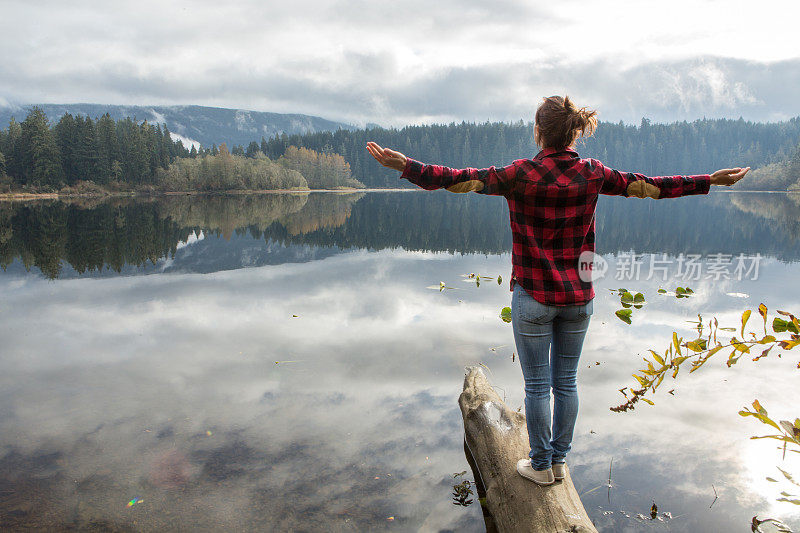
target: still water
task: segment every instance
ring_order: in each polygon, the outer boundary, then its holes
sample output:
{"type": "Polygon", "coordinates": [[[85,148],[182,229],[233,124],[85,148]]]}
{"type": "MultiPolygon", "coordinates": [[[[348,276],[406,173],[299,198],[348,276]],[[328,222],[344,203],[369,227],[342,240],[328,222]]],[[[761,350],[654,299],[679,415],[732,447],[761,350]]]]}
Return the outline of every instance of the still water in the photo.
{"type": "MultiPolygon", "coordinates": [[[[400,193],[325,194],[162,198],[150,201],[0,203],[0,426],[0,528],[114,530],[483,531],[483,519],[477,499],[467,507],[452,504],[454,474],[467,470],[458,400],[465,365],[483,364],[498,392],[512,408],[523,406],[522,381],[510,327],[497,317],[509,302],[510,233],[503,199],[413,191],[400,193]],[[502,283],[464,279],[469,273],[504,278],[502,283]]],[[[690,339],[698,313],[738,328],[741,312],[764,302],[770,308],[800,312],[800,198],[794,195],[713,192],[710,196],[658,201],[602,197],[597,211],[598,249],[610,267],[597,283],[594,313],[579,372],[581,407],[569,464],[588,513],[600,531],[748,531],[751,516],[780,518],[800,531],[799,507],[778,501],[781,491],[800,492],[781,476],[778,466],[800,478],[800,461],[768,440],[750,440],[770,429],[736,412],[758,398],[776,420],[800,417],[798,350],[727,368],[722,353],[699,371],[666,381],[649,405],[624,414],[612,413],[648,348],[665,349],[674,330],[690,339]],[[647,304],[634,312],[632,326],[617,319],[618,286],[645,293],[647,304]],[[682,300],[656,291],[689,285],[695,295],[682,300]],[[668,517],[649,521],[652,502],[668,517]],[[739,258],[759,270],[735,273],[739,258]],[[685,279],[689,255],[699,279],[685,279]]]]}

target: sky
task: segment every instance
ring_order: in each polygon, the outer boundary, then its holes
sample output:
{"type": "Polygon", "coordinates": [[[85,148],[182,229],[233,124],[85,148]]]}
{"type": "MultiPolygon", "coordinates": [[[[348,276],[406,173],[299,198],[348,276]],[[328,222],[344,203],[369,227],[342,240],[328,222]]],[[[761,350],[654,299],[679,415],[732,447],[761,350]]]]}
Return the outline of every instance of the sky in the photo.
{"type": "Polygon", "coordinates": [[[5,23],[0,39],[0,106],[40,103],[86,103],[156,105],[191,104],[288,113],[305,113],[359,125],[374,123],[397,126],[414,123],[530,119],[542,95],[569,94],[579,104],[597,109],[602,120],[638,123],[643,116],[659,122],[722,116],[766,122],[800,116],[800,32],[796,31],[800,2],[789,0],[757,2],[737,0],[603,0],[563,0],[556,2],[513,0],[413,0],[393,2],[374,0],[216,1],[111,1],[0,0],[0,14],[5,23]]]}

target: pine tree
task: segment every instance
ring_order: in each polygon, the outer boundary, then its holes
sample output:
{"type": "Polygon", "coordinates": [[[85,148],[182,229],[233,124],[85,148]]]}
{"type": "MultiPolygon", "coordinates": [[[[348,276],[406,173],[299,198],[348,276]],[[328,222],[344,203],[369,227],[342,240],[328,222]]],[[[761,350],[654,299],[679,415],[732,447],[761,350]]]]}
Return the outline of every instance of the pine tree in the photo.
{"type": "Polygon", "coordinates": [[[148,170],[146,178],[146,182],[152,182],[155,176],[157,170],[161,165],[161,151],[162,133],[159,125],[154,126],[150,125],[145,120],[146,127],[144,132],[144,136],[148,158],[148,170]]]}
{"type": "Polygon", "coordinates": [[[162,136],[159,149],[160,159],[160,167],[166,169],[175,156],[175,146],[172,141],[171,135],[166,124],[164,124],[162,136]]]}
{"type": "Polygon", "coordinates": [[[149,127],[145,120],[141,125],[137,125],[135,118],[132,130],[131,146],[129,148],[129,152],[131,157],[130,166],[134,183],[141,184],[146,182],[149,172],[150,156],[147,135],[149,127]]]}
{"type": "Polygon", "coordinates": [[[49,126],[48,120],[43,110],[35,105],[21,125],[21,135],[20,140],[23,146],[22,161],[24,166],[22,174],[23,178],[23,183],[38,186],[57,188],[63,185],[64,176],[57,144],[49,126]]]}
{"type": "Polygon", "coordinates": [[[78,142],[78,133],[75,118],[70,113],[66,113],[61,118],[54,128],[54,133],[61,157],[61,164],[66,182],[71,185],[77,180],[78,172],[76,161],[76,145],[78,142]]]}
{"type": "Polygon", "coordinates": [[[149,127],[146,122],[141,125],[129,117],[116,123],[120,149],[120,160],[122,171],[122,176],[127,183],[137,185],[145,183],[149,176],[150,170],[149,166],[150,154],[146,137],[149,127]]]}
{"type": "Polygon", "coordinates": [[[7,174],[21,183],[22,179],[21,174],[21,152],[22,148],[20,140],[21,136],[21,125],[12,117],[3,139],[3,144],[0,148],[6,157],[6,170],[7,174]]]}
{"type": "Polygon", "coordinates": [[[76,172],[75,179],[98,182],[99,166],[98,148],[94,124],[91,118],[87,116],[82,118],[78,116],[75,121],[76,137],[74,157],[75,157],[75,168],[76,172]]]}
{"type": "Polygon", "coordinates": [[[254,141],[250,142],[247,148],[245,153],[246,157],[251,158],[255,158],[256,154],[260,153],[260,148],[259,144],[254,141]]]}
{"type": "Polygon", "coordinates": [[[98,166],[97,183],[102,184],[108,183],[112,178],[112,167],[115,162],[119,165],[119,152],[117,135],[116,130],[116,124],[107,112],[97,122],[95,129],[97,139],[98,159],[98,166]]]}

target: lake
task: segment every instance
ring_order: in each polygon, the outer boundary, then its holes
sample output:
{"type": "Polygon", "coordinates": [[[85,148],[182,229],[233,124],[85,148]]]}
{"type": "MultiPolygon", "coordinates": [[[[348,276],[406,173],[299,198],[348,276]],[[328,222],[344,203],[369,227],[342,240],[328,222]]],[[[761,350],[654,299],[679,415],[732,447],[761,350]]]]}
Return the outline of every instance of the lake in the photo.
{"type": "MultiPolygon", "coordinates": [[[[500,308],[510,305],[510,234],[506,204],[501,198],[413,191],[242,196],[172,196],[148,200],[0,203],[0,431],[0,528],[110,530],[483,531],[480,503],[453,505],[453,486],[472,476],[463,453],[463,427],[457,403],[466,365],[484,365],[492,383],[513,409],[523,405],[522,380],[510,326],[499,319],[500,308]]],[[[664,352],[675,331],[690,340],[698,314],[738,329],[743,309],[754,309],[751,328],[760,328],[757,305],[800,313],[800,195],[716,192],[707,196],[658,201],[602,197],[597,211],[597,250],[608,263],[608,273],[596,282],[594,312],[579,371],[580,411],[568,463],[585,507],[600,531],[746,531],[752,516],[779,518],[800,531],[800,508],[778,500],[781,492],[800,493],[777,468],[800,476],[799,454],[783,453],[774,440],[750,440],[771,428],[736,413],[757,398],[776,420],[800,417],[799,350],[753,362],[748,355],[728,369],[723,351],[697,372],[667,379],[648,404],[626,413],[612,413],[649,347],[664,352]],[[619,286],[643,293],[647,302],[628,326],[616,317],[619,286]],[[680,286],[694,289],[690,299],[656,292],[680,286]],[[658,505],[659,519],[649,520],[652,502],[658,505]]]]}

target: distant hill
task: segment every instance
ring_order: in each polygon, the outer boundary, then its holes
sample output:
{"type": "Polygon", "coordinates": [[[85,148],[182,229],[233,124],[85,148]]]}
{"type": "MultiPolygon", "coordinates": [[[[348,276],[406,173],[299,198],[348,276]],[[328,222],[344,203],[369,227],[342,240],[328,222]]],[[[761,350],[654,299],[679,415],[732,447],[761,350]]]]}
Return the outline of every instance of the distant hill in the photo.
{"type": "MultiPolygon", "coordinates": [[[[205,147],[224,142],[231,146],[239,144],[246,146],[251,141],[260,141],[262,136],[268,139],[276,134],[305,134],[342,129],[354,129],[354,126],[314,116],[298,114],[287,114],[198,106],[134,106],[91,104],[39,104],[53,124],[66,113],[86,115],[95,118],[107,113],[116,120],[130,116],[153,123],[166,124],[171,132],[185,139],[196,141],[205,147]]],[[[6,129],[12,115],[19,123],[24,119],[30,106],[0,107],[0,129],[6,129]]]]}

